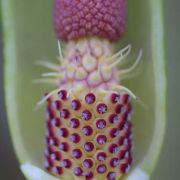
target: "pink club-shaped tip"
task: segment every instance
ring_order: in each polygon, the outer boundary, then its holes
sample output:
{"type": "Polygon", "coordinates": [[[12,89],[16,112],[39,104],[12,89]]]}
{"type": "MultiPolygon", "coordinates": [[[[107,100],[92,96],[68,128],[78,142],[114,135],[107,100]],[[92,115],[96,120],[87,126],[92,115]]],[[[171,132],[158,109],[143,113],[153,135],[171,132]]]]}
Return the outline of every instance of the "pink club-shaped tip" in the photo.
{"type": "Polygon", "coordinates": [[[120,39],[123,35],[125,31],[126,22],[127,8],[127,0],[55,0],[54,15],[54,24],[56,33],[58,38],[65,41],[76,39],[83,37],[88,37],[95,36],[108,39],[112,41],[116,41],[120,39]]]}

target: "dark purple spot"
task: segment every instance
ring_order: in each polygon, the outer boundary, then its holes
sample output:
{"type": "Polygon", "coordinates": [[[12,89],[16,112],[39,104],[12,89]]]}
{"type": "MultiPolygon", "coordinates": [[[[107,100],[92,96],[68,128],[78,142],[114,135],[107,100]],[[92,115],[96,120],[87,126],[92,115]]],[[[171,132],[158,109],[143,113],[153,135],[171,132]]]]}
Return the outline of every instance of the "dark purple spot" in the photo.
{"type": "Polygon", "coordinates": [[[127,130],[125,133],[125,137],[128,138],[132,135],[132,134],[131,130],[127,130]]]}
{"type": "Polygon", "coordinates": [[[129,169],[129,165],[126,163],[122,164],[120,166],[120,171],[123,173],[127,173],[128,169],[129,169]]]}
{"type": "Polygon", "coordinates": [[[91,119],[92,117],[92,115],[90,111],[86,110],[85,109],[82,113],[82,118],[87,121],[91,119]]]}
{"type": "Polygon", "coordinates": [[[60,161],[61,160],[61,156],[60,152],[56,151],[50,154],[50,158],[53,160],[60,161]]]}
{"type": "Polygon", "coordinates": [[[54,134],[54,129],[52,128],[50,123],[47,124],[48,128],[47,126],[48,129],[47,133],[48,131],[48,136],[53,137],[54,137],[55,133],[54,134]]]}
{"type": "Polygon", "coordinates": [[[56,174],[61,175],[63,174],[63,168],[59,166],[57,166],[53,168],[53,172],[56,174]]]}
{"type": "Polygon", "coordinates": [[[45,138],[46,145],[47,143],[49,146],[50,142],[51,137],[47,136],[45,138]]]}
{"type": "Polygon", "coordinates": [[[90,93],[85,96],[85,100],[87,104],[93,104],[95,102],[96,98],[94,94],[92,93],[90,93]]]}
{"type": "Polygon", "coordinates": [[[103,114],[107,112],[107,105],[103,103],[99,103],[101,104],[98,104],[97,108],[97,112],[100,114],[103,114]]]}
{"type": "Polygon", "coordinates": [[[58,95],[60,99],[65,100],[67,99],[67,91],[66,90],[62,90],[58,92],[58,95]]]}
{"type": "Polygon", "coordinates": [[[128,113],[130,113],[132,110],[132,105],[130,104],[129,103],[126,107],[126,108],[125,112],[128,113]]]}
{"type": "Polygon", "coordinates": [[[118,103],[120,100],[120,95],[115,93],[112,93],[111,98],[111,102],[114,104],[118,103]]]}
{"type": "Polygon", "coordinates": [[[49,139],[49,145],[59,146],[57,145],[59,145],[59,140],[57,138],[53,137],[52,137],[50,138],[49,139]]]}
{"type": "Polygon", "coordinates": [[[106,154],[105,152],[99,152],[97,155],[97,160],[101,162],[106,160],[107,155],[106,154]]]}
{"type": "Polygon", "coordinates": [[[103,119],[99,119],[98,121],[97,119],[96,126],[98,129],[102,129],[106,127],[106,121],[103,119]]]}
{"type": "Polygon", "coordinates": [[[72,156],[77,159],[80,159],[82,156],[82,151],[79,149],[74,149],[72,152],[72,156]]]}
{"type": "Polygon", "coordinates": [[[55,151],[53,150],[52,146],[49,146],[45,149],[44,154],[46,157],[47,157],[55,151]]]}
{"type": "Polygon", "coordinates": [[[111,168],[112,167],[116,167],[120,164],[120,160],[117,158],[112,158],[110,161],[111,168]]]}
{"type": "Polygon", "coordinates": [[[93,178],[93,173],[91,172],[86,172],[85,175],[86,180],[92,180],[93,178]]]}
{"type": "Polygon", "coordinates": [[[72,100],[71,105],[72,109],[75,110],[79,110],[81,108],[81,104],[79,100],[72,100]]]}
{"type": "Polygon", "coordinates": [[[86,142],[84,146],[85,151],[89,152],[93,151],[94,147],[94,144],[91,142],[86,142]]]}
{"type": "Polygon", "coordinates": [[[121,146],[122,146],[125,138],[122,136],[120,137],[119,137],[118,141],[118,145],[121,146]]]}
{"type": "Polygon", "coordinates": [[[52,127],[51,120],[48,120],[46,124],[47,129],[51,129],[52,127]]]}
{"type": "Polygon", "coordinates": [[[65,119],[69,118],[70,114],[69,110],[66,109],[62,109],[62,111],[60,111],[60,117],[65,119]]]}
{"type": "Polygon", "coordinates": [[[64,143],[61,143],[59,147],[60,149],[61,150],[67,152],[69,150],[69,146],[66,142],[62,142],[64,143]]]}
{"type": "Polygon", "coordinates": [[[60,110],[62,106],[61,101],[57,100],[55,101],[54,101],[52,105],[55,109],[60,110]]]}
{"type": "Polygon", "coordinates": [[[106,165],[102,164],[97,167],[97,172],[101,174],[105,173],[107,169],[106,165]]]}
{"type": "Polygon", "coordinates": [[[92,135],[93,131],[92,127],[90,126],[84,126],[82,130],[84,135],[87,136],[88,136],[92,135]]]}
{"type": "Polygon", "coordinates": [[[120,133],[119,129],[118,128],[114,128],[110,130],[110,136],[113,138],[117,137],[120,133]]]}
{"type": "Polygon", "coordinates": [[[129,94],[124,94],[122,98],[123,104],[126,104],[130,102],[131,98],[129,94]]]}
{"type": "Polygon", "coordinates": [[[46,160],[44,165],[47,170],[51,170],[51,169],[54,165],[54,164],[51,158],[48,157],[46,160]]]}
{"type": "Polygon", "coordinates": [[[67,129],[65,128],[61,128],[60,130],[59,128],[58,134],[63,137],[66,138],[68,137],[69,133],[67,129]]]}
{"type": "Polygon", "coordinates": [[[121,160],[125,158],[124,157],[126,152],[125,150],[121,150],[118,154],[118,158],[121,160]]]}
{"type": "Polygon", "coordinates": [[[123,109],[123,105],[122,104],[118,104],[115,108],[115,112],[118,114],[122,113],[123,109]]]}
{"type": "Polygon", "coordinates": [[[131,154],[128,155],[130,156],[126,158],[129,165],[131,165],[133,161],[131,154]]]}
{"type": "Polygon", "coordinates": [[[75,118],[72,118],[70,121],[70,127],[73,128],[78,128],[80,124],[79,120],[75,118]]]}
{"type": "MultiPolygon", "coordinates": [[[[45,100],[50,104],[52,102],[52,98],[50,97],[49,97],[45,100]]],[[[44,97],[48,96],[49,93],[45,93],[44,96],[44,97]]]]}
{"type": "Polygon", "coordinates": [[[106,143],[107,141],[107,137],[104,135],[100,135],[96,137],[98,138],[96,139],[98,144],[102,145],[106,143]]]}
{"type": "Polygon", "coordinates": [[[109,122],[113,124],[117,123],[118,121],[118,116],[115,114],[111,114],[109,117],[109,122]]]}
{"type": "Polygon", "coordinates": [[[107,180],[116,180],[116,173],[114,172],[109,172],[107,175],[107,180]]]}
{"type": "MultiPolygon", "coordinates": [[[[121,130],[123,129],[125,125],[127,120],[125,119],[127,118],[122,118],[118,125],[118,129],[121,130]]],[[[121,116],[124,117],[124,116],[125,115],[121,116]]]]}
{"type": "Polygon", "coordinates": [[[53,126],[60,127],[61,126],[61,122],[60,118],[56,118],[58,117],[54,118],[51,120],[51,125],[53,126]]]}
{"type": "Polygon", "coordinates": [[[83,162],[84,167],[89,168],[91,168],[93,165],[93,161],[90,159],[85,159],[83,162]]]}
{"type": "Polygon", "coordinates": [[[81,142],[80,141],[80,137],[77,133],[73,133],[70,137],[70,140],[75,143],[81,142]]]}
{"type": "Polygon", "coordinates": [[[109,147],[109,152],[113,154],[113,153],[117,153],[119,149],[118,146],[119,145],[113,144],[112,143],[109,147]]]}
{"type": "Polygon", "coordinates": [[[130,151],[132,149],[132,145],[129,141],[128,144],[126,146],[126,151],[130,151]]]}
{"type": "Polygon", "coordinates": [[[72,165],[71,161],[69,159],[66,159],[62,160],[62,166],[66,168],[70,168],[72,165]]]}
{"type": "Polygon", "coordinates": [[[76,167],[75,169],[74,167],[74,174],[77,176],[82,176],[83,172],[83,171],[80,167],[76,167]]]}
{"type": "Polygon", "coordinates": [[[49,106],[46,110],[46,115],[47,119],[53,119],[54,117],[54,112],[49,106]]]}

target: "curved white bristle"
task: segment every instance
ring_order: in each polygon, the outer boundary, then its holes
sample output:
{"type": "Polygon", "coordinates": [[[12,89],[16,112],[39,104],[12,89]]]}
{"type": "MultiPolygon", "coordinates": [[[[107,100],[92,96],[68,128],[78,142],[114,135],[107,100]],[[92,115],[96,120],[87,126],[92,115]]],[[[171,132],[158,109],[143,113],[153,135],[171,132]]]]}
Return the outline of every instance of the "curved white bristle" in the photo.
{"type": "Polygon", "coordinates": [[[130,54],[131,50],[131,45],[126,46],[124,49],[123,48],[120,52],[119,50],[119,54],[118,52],[117,55],[111,56],[113,57],[109,59],[111,60],[118,57],[118,59],[111,64],[106,68],[111,69],[115,66],[120,63],[130,54]],[[121,55],[120,56],[120,57],[117,56],[121,55]]]}
{"type": "Polygon", "coordinates": [[[129,44],[128,45],[119,51],[115,54],[106,60],[109,61],[113,60],[119,57],[120,55],[120,59],[123,58],[123,59],[129,55],[131,51],[132,47],[132,46],[133,45],[129,44]]]}
{"type": "Polygon", "coordinates": [[[59,59],[61,63],[64,59],[62,51],[61,44],[60,40],[58,40],[58,44],[59,56],[60,58],[59,59]]]}
{"type": "Polygon", "coordinates": [[[49,97],[59,92],[60,90],[61,89],[56,89],[54,90],[49,93],[38,102],[37,103],[35,109],[36,111],[49,97]]]}
{"type": "Polygon", "coordinates": [[[43,72],[42,77],[59,77],[63,76],[59,73],[54,72],[50,72],[48,73],[44,73],[43,72]]]}
{"type": "Polygon", "coordinates": [[[122,70],[120,70],[119,74],[122,75],[130,73],[137,67],[140,62],[142,58],[143,51],[144,50],[140,49],[138,56],[136,60],[133,65],[129,68],[122,70]]]}
{"type": "Polygon", "coordinates": [[[39,60],[35,62],[35,65],[42,66],[52,70],[59,71],[59,65],[54,63],[43,60],[39,60]]]}
{"type": "Polygon", "coordinates": [[[120,85],[116,85],[114,86],[113,87],[113,88],[119,90],[120,91],[124,91],[128,93],[133,99],[138,100],[138,97],[130,90],[124,86],[120,85]]]}

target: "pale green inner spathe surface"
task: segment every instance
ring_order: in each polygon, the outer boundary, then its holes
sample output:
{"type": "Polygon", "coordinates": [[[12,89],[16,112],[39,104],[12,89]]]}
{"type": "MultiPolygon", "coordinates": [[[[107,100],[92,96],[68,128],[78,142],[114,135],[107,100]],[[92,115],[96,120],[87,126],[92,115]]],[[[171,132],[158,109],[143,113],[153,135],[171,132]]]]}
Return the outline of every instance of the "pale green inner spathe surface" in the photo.
{"type": "MultiPolygon", "coordinates": [[[[21,162],[29,161],[33,164],[42,167],[43,163],[44,137],[44,132],[45,118],[43,108],[35,113],[33,110],[37,101],[41,98],[44,93],[54,87],[48,87],[44,85],[33,85],[32,80],[40,77],[41,72],[46,72],[46,69],[41,68],[34,66],[34,62],[39,59],[47,58],[53,62],[57,55],[57,48],[56,41],[53,30],[52,19],[52,13],[51,15],[53,1],[41,0],[3,0],[3,15],[4,23],[5,45],[6,72],[5,76],[6,88],[6,97],[7,109],[13,142],[18,156],[21,162]]],[[[162,40],[158,41],[159,33],[161,34],[161,16],[156,23],[151,10],[156,7],[153,13],[160,16],[156,12],[160,11],[161,1],[151,0],[138,0],[134,1],[129,1],[129,19],[126,36],[120,43],[120,47],[131,43],[134,48],[133,55],[142,47],[144,51],[142,67],[140,75],[124,82],[135,94],[141,98],[144,103],[148,106],[148,110],[145,109],[135,101],[134,106],[134,118],[133,116],[135,145],[134,152],[135,165],[139,164],[148,171],[152,171],[152,167],[158,154],[161,143],[164,130],[164,112],[165,108],[164,95],[164,90],[165,86],[162,53],[162,40]],[[150,148],[148,159],[142,162],[147,154],[149,148],[156,128],[160,130],[156,132],[157,146],[150,148]],[[158,22],[160,25],[160,32],[153,32],[153,27],[157,27],[158,22]],[[162,83],[160,89],[158,83],[162,83]],[[158,126],[154,127],[156,123],[158,126]],[[151,163],[151,158],[153,159],[151,163]]]]}

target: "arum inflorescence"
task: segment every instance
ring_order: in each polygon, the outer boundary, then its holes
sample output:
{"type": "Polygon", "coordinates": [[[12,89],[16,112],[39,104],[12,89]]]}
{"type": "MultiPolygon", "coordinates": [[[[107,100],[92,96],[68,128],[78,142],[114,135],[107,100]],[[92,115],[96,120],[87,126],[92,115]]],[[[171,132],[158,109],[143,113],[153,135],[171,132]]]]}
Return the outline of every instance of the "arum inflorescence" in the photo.
{"type": "MultiPolygon", "coordinates": [[[[41,105],[46,100],[48,104],[46,112],[47,122],[46,126],[47,130],[46,135],[45,166],[46,170],[56,176],[61,178],[65,174],[69,173],[75,178],[91,179],[95,178],[102,179],[114,180],[123,176],[124,174],[129,172],[133,163],[133,157],[132,153],[133,149],[132,118],[132,114],[131,97],[138,99],[129,89],[119,84],[122,76],[123,78],[123,73],[128,73],[134,69],[141,59],[142,51],[141,51],[134,65],[130,68],[126,70],[119,70],[116,66],[126,59],[131,51],[131,45],[127,46],[118,52],[114,54],[114,41],[119,39],[123,35],[126,23],[127,0],[122,0],[101,2],[97,1],[70,1],[56,0],[55,4],[54,19],[56,32],[58,37],[66,41],[65,50],[62,52],[60,40],[58,41],[60,66],[55,68],[57,71],[43,74],[42,77],[56,77],[56,84],[59,88],[46,95],[37,105],[41,105]],[[85,23],[82,22],[82,16],[85,16],[85,23]],[[81,7],[82,11],[79,11],[81,7]]],[[[52,70],[53,64],[42,63],[42,64],[52,70]]]]}
{"type": "MultiPolygon", "coordinates": [[[[12,16],[4,22],[6,30],[10,27],[11,37],[18,34],[18,38],[8,39],[6,56],[12,54],[8,62],[12,59],[18,59],[19,64],[15,65],[16,60],[6,65],[7,96],[8,110],[16,149],[22,163],[21,169],[28,178],[33,180],[68,179],[122,179],[128,175],[128,179],[148,179],[157,158],[161,144],[164,130],[164,99],[164,85],[162,53],[160,40],[162,27],[156,32],[153,28],[146,29],[142,26],[136,26],[130,21],[131,31],[128,26],[128,38],[133,41],[133,45],[137,45],[135,41],[142,43],[145,51],[145,59],[151,60],[146,72],[140,77],[130,82],[130,89],[121,81],[126,77],[138,66],[142,56],[142,50],[140,50],[132,66],[126,69],[123,66],[129,57],[132,48],[130,44],[116,52],[116,42],[122,38],[125,32],[127,9],[127,0],[104,1],[88,0],[56,0],[54,7],[54,19],[55,31],[58,39],[59,55],[59,64],[55,64],[50,61],[40,61],[36,64],[49,68],[49,72],[43,73],[41,78],[34,81],[38,83],[47,83],[48,87],[52,83],[56,87],[51,91],[47,91],[42,100],[37,103],[38,108],[46,102],[45,148],[42,154],[42,123],[32,112],[28,112],[35,97],[33,92],[31,97],[26,94],[32,88],[29,84],[30,79],[25,78],[30,76],[22,75],[21,71],[30,66],[27,61],[34,59],[34,55],[41,54],[42,46],[30,48],[21,47],[19,52],[20,41],[26,38],[27,33],[19,35],[20,32],[29,32],[31,28],[38,32],[37,24],[23,28],[34,15],[22,16],[12,16]],[[134,107],[132,103],[133,99],[139,102],[139,98],[135,95],[134,90],[150,106],[150,113],[145,113],[143,107],[140,112],[135,111],[135,120],[133,115],[134,107]],[[21,72],[16,76],[11,76],[10,70],[21,72]],[[40,155],[44,156],[44,171],[40,169],[43,165],[40,155]],[[14,27],[14,22],[18,22],[22,20],[21,26],[14,27]],[[27,84],[23,89],[18,87],[23,84],[27,84]],[[27,89],[24,97],[22,91],[27,89]],[[7,68],[12,64],[15,68],[7,68]],[[31,119],[38,119],[35,123],[31,119]],[[142,41],[145,33],[146,39],[142,41]],[[152,57],[147,54],[152,52],[152,57]],[[19,68],[20,63],[24,68],[19,68]],[[17,105],[13,103],[20,101],[17,105]],[[142,31],[142,39],[140,37],[142,31]],[[24,52],[25,56],[21,56],[24,52]]],[[[157,26],[161,20],[159,12],[160,5],[159,1],[149,0],[150,4],[139,1],[135,3],[130,1],[130,17],[136,17],[138,24],[157,26]],[[153,13],[143,11],[146,8],[153,9],[153,13]],[[143,12],[146,22],[140,18],[143,12]],[[149,13],[152,24],[146,17],[149,13]],[[132,12],[136,12],[134,16],[132,16],[132,12]]],[[[3,14],[7,15],[7,13],[12,11],[6,8],[13,7],[10,0],[3,0],[3,14]]],[[[45,37],[41,27],[35,43],[43,41],[40,37],[45,37]]],[[[20,2],[25,9],[30,2],[20,2]]],[[[47,49],[51,49],[51,45],[43,44],[47,49]]],[[[24,71],[32,73],[37,70],[33,67],[32,71],[24,71]]],[[[49,7],[47,2],[43,2],[45,6],[49,7]]],[[[44,29],[48,26],[45,22],[44,29]]],[[[33,20],[37,22],[38,18],[33,20]]],[[[24,9],[23,13],[27,13],[24,9]]]]}

